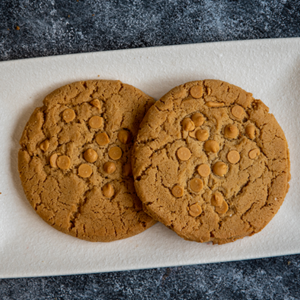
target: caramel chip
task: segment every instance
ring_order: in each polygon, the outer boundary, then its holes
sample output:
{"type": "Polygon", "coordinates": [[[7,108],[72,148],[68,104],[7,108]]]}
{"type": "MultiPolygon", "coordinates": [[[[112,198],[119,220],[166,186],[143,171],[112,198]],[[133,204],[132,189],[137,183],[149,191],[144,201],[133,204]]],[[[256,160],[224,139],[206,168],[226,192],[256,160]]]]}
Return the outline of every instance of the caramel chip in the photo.
{"type": "Polygon", "coordinates": [[[70,166],[71,162],[69,157],[65,155],[64,155],[57,157],[56,163],[59,168],[63,170],[67,170],[70,166]]]}
{"type": "Polygon", "coordinates": [[[177,151],[177,155],[179,159],[183,161],[187,161],[191,156],[191,153],[189,149],[185,147],[180,147],[177,151]]]}
{"type": "Polygon", "coordinates": [[[194,113],[192,116],[192,120],[194,123],[196,127],[201,126],[204,122],[205,120],[204,116],[200,113],[194,113]]]}
{"type": "Polygon", "coordinates": [[[190,95],[194,98],[201,98],[203,94],[203,90],[202,86],[194,85],[196,86],[191,87],[190,91],[190,95]]]}
{"type": "Polygon", "coordinates": [[[213,196],[211,200],[211,204],[214,206],[220,207],[224,201],[224,197],[223,196],[220,192],[216,192],[213,196]]]}
{"type": "Polygon", "coordinates": [[[219,176],[223,176],[227,173],[228,169],[227,165],[223,162],[219,161],[215,163],[213,167],[213,172],[214,174],[219,176]]]}
{"type": "Polygon", "coordinates": [[[198,129],[196,129],[194,130],[189,132],[189,136],[193,138],[196,138],[195,134],[198,129]]]}
{"type": "Polygon", "coordinates": [[[116,168],[116,166],[114,162],[106,162],[103,166],[104,171],[109,174],[111,174],[115,172],[116,168]]]}
{"type": "Polygon", "coordinates": [[[90,104],[95,107],[99,109],[100,111],[101,107],[101,104],[99,100],[97,99],[93,99],[95,100],[90,101],[90,104]]]}
{"type": "Polygon", "coordinates": [[[244,113],[245,113],[243,108],[241,106],[237,105],[235,105],[232,109],[231,111],[233,116],[239,119],[242,119],[244,115],[244,113]]]}
{"type": "Polygon", "coordinates": [[[203,129],[198,129],[195,134],[195,135],[197,139],[197,140],[202,141],[206,141],[208,139],[209,135],[208,131],[203,129]]]}
{"type": "Polygon", "coordinates": [[[206,152],[210,152],[217,153],[219,150],[219,145],[216,141],[212,140],[209,140],[204,143],[204,149],[206,152]]]}
{"type": "Polygon", "coordinates": [[[255,159],[258,155],[259,157],[260,151],[257,147],[256,149],[251,149],[253,150],[249,151],[248,155],[250,159],[255,159]]]}
{"type": "Polygon", "coordinates": [[[254,139],[255,135],[255,126],[252,124],[248,124],[250,125],[247,125],[246,129],[246,133],[250,139],[254,139]]]}
{"type": "Polygon", "coordinates": [[[72,119],[73,121],[75,117],[75,113],[73,109],[65,109],[62,114],[62,116],[65,122],[68,123],[72,121],[72,119]]]}
{"type": "Polygon", "coordinates": [[[183,187],[182,187],[178,185],[177,185],[172,188],[172,192],[173,196],[177,197],[178,198],[183,196],[184,191],[183,187]]]}
{"type": "Polygon", "coordinates": [[[230,163],[235,164],[238,162],[239,162],[240,158],[240,155],[238,151],[233,150],[231,151],[227,154],[227,158],[230,163]]]}
{"type": "Polygon", "coordinates": [[[40,145],[40,149],[45,152],[46,150],[47,152],[47,148],[48,149],[50,144],[49,140],[47,140],[43,141],[40,145]]]}
{"type": "Polygon", "coordinates": [[[195,125],[193,121],[189,118],[185,118],[185,120],[184,118],[181,124],[184,130],[187,131],[193,131],[195,129],[195,125]]]}
{"type": "Polygon", "coordinates": [[[78,175],[83,178],[87,178],[90,177],[93,172],[92,167],[90,165],[86,164],[81,164],[78,169],[78,175]]]}
{"type": "Polygon", "coordinates": [[[201,191],[203,187],[203,182],[202,180],[198,178],[195,178],[191,180],[190,183],[190,187],[192,191],[197,193],[201,191]]]}
{"type": "Polygon", "coordinates": [[[104,122],[102,117],[98,116],[94,116],[90,118],[88,124],[89,122],[89,126],[94,129],[97,129],[102,127],[104,122]]]}
{"type": "Polygon", "coordinates": [[[97,134],[95,138],[96,141],[99,146],[103,146],[109,143],[110,141],[108,135],[104,132],[97,134]]]}
{"type": "Polygon", "coordinates": [[[205,164],[202,164],[198,166],[197,170],[200,176],[204,177],[208,177],[211,171],[209,165],[205,164]]]}
{"type": "Polygon", "coordinates": [[[226,201],[223,201],[221,206],[215,208],[215,211],[220,214],[225,214],[227,212],[228,208],[228,203],[227,205],[226,201]]]}
{"type": "Polygon", "coordinates": [[[119,131],[118,136],[119,141],[124,144],[126,144],[131,143],[129,142],[133,139],[132,138],[130,131],[125,130],[121,129],[123,130],[119,131]]]}
{"type": "Polygon", "coordinates": [[[102,188],[102,192],[105,197],[110,198],[114,195],[114,190],[113,186],[109,183],[105,184],[102,188]]]}
{"type": "Polygon", "coordinates": [[[225,104],[222,102],[217,102],[209,101],[205,103],[207,105],[205,106],[212,107],[223,107],[225,104]]]}
{"type": "Polygon", "coordinates": [[[132,176],[132,168],[130,163],[126,163],[123,167],[123,175],[127,177],[128,176],[132,176]]]}
{"type": "Polygon", "coordinates": [[[96,161],[98,157],[98,155],[96,151],[92,149],[89,149],[85,151],[83,157],[84,155],[84,159],[88,162],[92,163],[96,161]]]}
{"type": "Polygon", "coordinates": [[[191,205],[189,208],[189,214],[194,217],[195,217],[199,216],[202,212],[202,209],[200,205],[196,203],[196,204],[191,205]]]}
{"type": "Polygon", "coordinates": [[[58,155],[59,154],[55,153],[51,155],[50,158],[50,166],[54,168],[58,167],[57,166],[57,161],[58,155]]]}
{"type": "Polygon", "coordinates": [[[117,160],[121,158],[122,156],[122,152],[121,148],[120,148],[117,146],[110,148],[108,152],[109,157],[114,160],[117,160]]]}
{"type": "Polygon", "coordinates": [[[239,132],[238,128],[234,125],[227,125],[224,130],[224,134],[226,138],[233,139],[237,138],[239,134],[239,132]]]}

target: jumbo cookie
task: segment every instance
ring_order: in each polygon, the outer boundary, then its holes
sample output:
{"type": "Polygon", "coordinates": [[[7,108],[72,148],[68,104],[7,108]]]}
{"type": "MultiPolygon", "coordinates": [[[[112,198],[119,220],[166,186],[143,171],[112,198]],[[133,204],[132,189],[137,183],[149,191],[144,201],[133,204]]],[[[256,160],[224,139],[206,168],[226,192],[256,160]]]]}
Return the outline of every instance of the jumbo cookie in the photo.
{"type": "Polygon", "coordinates": [[[35,109],[26,126],[20,141],[21,148],[18,155],[20,176],[26,196],[32,206],[42,219],[55,228],[65,233],[85,240],[107,242],[132,236],[145,230],[155,223],[153,219],[143,212],[141,203],[135,192],[130,159],[130,153],[139,125],[147,110],[154,102],[152,98],[132,86],[116,81],[94,80],[71,83],[56,90],[44,98],[44,106],[35,109]]]}
{"type": "Polygon", "coordinates": [[[216,80],[205,80],[186,83],[171,90],[151,107],[142,122],[134,147],[133,156],[133,172],[137,194],[143,203],[144,211],[173,230],[184,239],[200,242],[227,243],[257,233],[267,225],[277,212],[283,202],[289,187],[290,169],[288,146],[284,133],[273,115],[269,113],[269,109],[262,101],[254,99],[251,94],[234,85],[216,80]]]}

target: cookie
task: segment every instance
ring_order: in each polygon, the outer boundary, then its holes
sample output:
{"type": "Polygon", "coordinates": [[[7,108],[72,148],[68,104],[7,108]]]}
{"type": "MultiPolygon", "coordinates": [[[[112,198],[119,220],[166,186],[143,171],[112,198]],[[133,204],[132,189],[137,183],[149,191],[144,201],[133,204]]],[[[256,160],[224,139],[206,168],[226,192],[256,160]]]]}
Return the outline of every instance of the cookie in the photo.
{"type": "Polygon", "coordinates": [[[150,108],[141,124],[133,152],[133,172],[137,194],[143,202],[144,211],[173,230],[184,239],[200,242],[227,243],[257,233],[267,225],[277,212],[283,202],[289,187],[290,169],[288,146],[284,133],[273,115],[268,112],[268,108],[262,101],[254,99],[251,94],[233,85],[217,80],[205,80],[186,83],[171,90],[150,108]]]}
{"type": "Polygon", "coordinates": [[[134,188],[130,158],[133,141],[137,134],[138,127],[148,108],[154,103],[153,99],[134,87],[117,81],[94,80],[73,83],[62,87],[49,94],[44,100],[44,106],[35,109],[26,126],[20,141],[21,148],[18,155],[20,177],[27,198],[32,206],[42,219],[55,228],[65,233],[85,240],[107,242],[125,238],[138,234],[153,225],[155,221],[143,212],[141,203],[137,196],[134,188]]]}

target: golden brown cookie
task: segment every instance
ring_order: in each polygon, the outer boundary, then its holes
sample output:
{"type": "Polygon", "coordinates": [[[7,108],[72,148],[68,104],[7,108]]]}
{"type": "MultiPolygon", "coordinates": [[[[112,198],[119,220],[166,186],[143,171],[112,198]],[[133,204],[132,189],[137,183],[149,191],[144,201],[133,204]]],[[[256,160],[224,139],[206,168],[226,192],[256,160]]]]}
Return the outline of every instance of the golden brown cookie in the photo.
{"type": "Polygon", "coordinates": [[[290,177],[290,166],[287,141],[283,132],[273,115],[268,112],[268,107],[240,88],[219,80],[207,80],[186,83],[171,90],[150,108],[141,124],[133,153],[133,172],[137,194],[142,201],[145,212],[164,224],[186,239],[200,242],[227,243],[256,233],[263,229],[278,211],[288,190],[290,177]]]}
{"type": "Polygon", "coordinates": [[[153,99],[134,87],[117,81],[94,80],[73,83],[59,88],[45,98],[43,107],[36,108],[26,126],[20,141],[21,148],[19,152],[19,171],[23,187],[27,198],[35,210],[48,224],[65,233],[85,240],[107,242],[132,236],[141,232],[153,225],[155,221],[143,212],[141,203],[135,193],[132,174],[127,170],[130,163],[130,154],[133,143],[132,137],[136,137],[139,125],[147,109],[154,103],[153,99]]]}

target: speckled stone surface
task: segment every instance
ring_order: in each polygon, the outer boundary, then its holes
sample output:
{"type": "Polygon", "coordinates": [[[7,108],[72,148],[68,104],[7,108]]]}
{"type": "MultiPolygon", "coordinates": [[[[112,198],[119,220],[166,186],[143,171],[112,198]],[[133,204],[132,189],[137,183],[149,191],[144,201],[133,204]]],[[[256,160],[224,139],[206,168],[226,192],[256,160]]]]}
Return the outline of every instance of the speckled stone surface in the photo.
{"type": "MultiPolygon", "coordinates": [[[[300,2],[283,0],[265,1],[261,0],[221,1],[207,0],[203,1],[181,0],[130,1],[62,0],[38,1],[22,0],[0,0],[0,61],[61,54],[178,44],[246,39],[296,37],[300,37],[300,2]]],[[[237,262],[121,272],[87,275],[79,275],[60,277],[9,279],[0,279],[0,300],[15,299],[21,300],[34,299],[164,299],[300,299],[300,255],[237,262]]]]}

